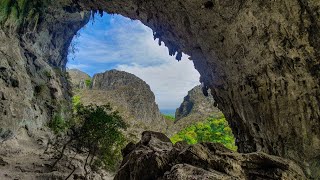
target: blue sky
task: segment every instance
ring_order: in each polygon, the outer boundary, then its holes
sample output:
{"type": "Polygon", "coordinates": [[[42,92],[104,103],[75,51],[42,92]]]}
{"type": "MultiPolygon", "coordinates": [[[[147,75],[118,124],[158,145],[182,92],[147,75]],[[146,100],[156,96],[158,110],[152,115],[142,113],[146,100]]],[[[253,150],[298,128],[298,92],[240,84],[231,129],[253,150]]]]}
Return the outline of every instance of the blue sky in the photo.
{"type": "Polygon", "coordinates": [[[134,21],[119,15],[114,15],[104,14],[103,17],[96,15],[94,21],[92,20],[79,32],[79,36],[75,37],[72,43],[76,49],[75,53],[69,53],[67,67],[71,69],[76,68],[82,70],[90,75],[112,69],[122,70],[136,75],[148,83],[155,94],[157,103],[160,109],[174,109],[178,107],[189,90],[199,84],[199,74],[194,68],[193,63],[185,54],[180,62],[176,61],[174,57],[169,56],[167,48],[163,45],[159,46],[157,40],[154,42],[152,30],[144,25],[139,21],[134,21]]]}

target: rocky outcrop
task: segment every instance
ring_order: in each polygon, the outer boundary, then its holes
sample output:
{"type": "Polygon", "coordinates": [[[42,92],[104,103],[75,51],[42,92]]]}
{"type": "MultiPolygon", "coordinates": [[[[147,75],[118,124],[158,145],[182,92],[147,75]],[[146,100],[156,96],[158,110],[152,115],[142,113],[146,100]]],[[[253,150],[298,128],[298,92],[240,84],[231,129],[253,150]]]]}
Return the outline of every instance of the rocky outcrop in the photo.
{"type": "Polygon", "coordinates": [[[289,180],[294,179],[306,179],[305,175],[300,167],[291,161],[274,156],[268,155],[262,152],[256,153],[242,154],[230,151],[220,144],[210,143],[203,143],[189,146],[180,142],[175,145],[163,134],[149,131],[143,133],[140,143],[134,144],[129,144],[123,151],[124,159],[119,170],[114,179],[119,180],[129,179],[134,180],[145,180],[149,179],[160,180],[184,180],[188,179],[201,180],[214,180],[245,179],[251,180],[252,179],[289,180]]]}
{"type": "Polygon", "coordinates": [[[77,69],[68,69],[67,72],[70,78],[73,89],[86,89],[90,88],[91,82],[91,77],[87,74],[77,69]]]}
{"type": "Polygon", "coordinates": [[[167,132],[166,130],[166,135],[171,136],[177,133],[183,129],[189,126],[198,122],[202,122],[204,121],[210,117],[219,118],[223,117],[223,113],[217,108],[214,100],[211,94],[208,94],[208,96],[203,95],[202,86],[200,86],[200,85],[195,87],[188,92],[187,96],[184,97],[184,99],[179,108],[177,108],[175,115],[175,120],[173,124],[168,125],[167,132]]]}
{"type": "Polygon", "coordinates": [[[201,119],[203,117],[208,117],[208,116],[216,114],[218,117],[222,114],[220,110],[217,108],[215,108],[215,102],[211,94],[207,96],[204,95],[200,84],[192,89],[188,92],[187,96],[185,96],[183,101],[180,106],[176,111],[175,116],[176,121],[178,121],[188,116],[195,116],[201,119]]]}
{"type": "MultiPolygon", "coordinates": [[[[138,141],[142,132],[146,130],[150,130],[164,132],[166,128],[166,124],[164,119],[159,110],[158,106],[155,101],[155,97],[148,84],[133,74],[122,71],[115,70],[111,70],[104,73],[95,74],[92,80],[92,88],[83,90],[79,89],[74,94],[80,96],[81,102],[85,105],[94,104],[99,105],[103,105],[110,103],[113,108],[118,111],[124,119],[129,125],[129,127],[126,131],[128,138],[132,141],[138,141]]],[[[76,80],[70,80],[73,82],[76,80]]]]}
{"type": "Polygon", "coordinates": [[[49,122],[51,118],[57,114],[67,117],[70,105],[70,101],[71,89],[66,79],[65,66],[67,59],[68,48],[73,37],[78,30],[88,22],[90,15],[89,13],[77,11],[68,12],[64,9],[61,1],[57,1],[53,4],[62,8],[48,8],[49,2],[45,2],[39,0],[18,2],[9,0],[0,3],[0,100],[0,140],[10,134],[14,133],[21,127],[27,126],[29,130],[36,130],[44,126],[49,122]]]}
{"type": "Polygon", "coordinates": [[[213,1],[195,0],[190,1],[176,0],[130,0],[122,1],[116,0],[70,1],[66,0],[48,1],[26,1],[29,6],[19,7],[26,4],[11,0],[1,3],[0,54],[1,58],[0,79],[1,100],[0,98],[1,128],[15,131],[19,127],[27,125],[34,128],[43,126],[57,111],[63,114],[68,104],[63,101],[69,101],[68,86],[64,74],[68,47],[73,36],[88,20],[87,11],[118,13],[133,19],[138,19],[154,30],[154,36],[168,47],[170,55],[176,55],[179,60],[183,52],[191,56],[206,88],[210,88],[216,102],[228,120],[236,137],[239,151],[248,153],[258,151],[291,159],[302,165],[310,177],[319,178],[320,136],[320,105],[320,75],[319,71],[320,45],[320,0],[279,0],[275,1],[231,0],[217,0],[213,1]],[[45,69],[52,73],[50,77],[46,76],[45,69]]]}

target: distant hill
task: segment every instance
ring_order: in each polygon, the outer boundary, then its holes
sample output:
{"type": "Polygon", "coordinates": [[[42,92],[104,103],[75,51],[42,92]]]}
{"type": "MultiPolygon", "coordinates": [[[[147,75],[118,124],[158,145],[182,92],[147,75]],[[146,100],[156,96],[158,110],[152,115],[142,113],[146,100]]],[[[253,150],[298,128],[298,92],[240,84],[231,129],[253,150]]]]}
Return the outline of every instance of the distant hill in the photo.
{"type": "Polygon", "coordinates": [[[89,88],[90,83],[91,79],[91,77],[87,74],[77,69],[71,69],[66,71],[69,73],[71,84],[72,82],[73,89],[82,89],[89,88]]]}
{"type": "MultiPolygon", "coordinates": [[[[76,89],[74,91],[75,95],[80,96],[81,102],[85,105],[93,104],[102,105],[109,103],[114,109],[118,110],[130,127],[128,129],[126,133],[130,140],[138,140],[142,132],[146,130],[158,131],[159,132],[164,132],[167,126],[163,116],[162,116],[156,103],[155,102],[155,97],[148,84],[134,75],[123,71],[111,70],[104,73],[95,74],[91,81],[90,88],[75,85],[76,89]]],[[[72,80],[70,81],[78,83],[79,81],[72,80]]],[[[74,77],[70,75],[71,78],[74,77]]]]}
{"type": "Polygon", "coordinates": [[[215,102],[211,94],[209,92],[209,96],[205,97],[203,93],[200,85],[195,87],[188,92],[187,96],[184,97],[184,101],[181,103],[180,107],[176,109],[175,117],[175,121],[173,125],[169,126],[167,130],[167,134],[170,136],[191,125],[195,123],[205,121],[207,118],[212,117],[218,118],[223,117],[223,113],[217,108],[215,106],[215,102]]]}

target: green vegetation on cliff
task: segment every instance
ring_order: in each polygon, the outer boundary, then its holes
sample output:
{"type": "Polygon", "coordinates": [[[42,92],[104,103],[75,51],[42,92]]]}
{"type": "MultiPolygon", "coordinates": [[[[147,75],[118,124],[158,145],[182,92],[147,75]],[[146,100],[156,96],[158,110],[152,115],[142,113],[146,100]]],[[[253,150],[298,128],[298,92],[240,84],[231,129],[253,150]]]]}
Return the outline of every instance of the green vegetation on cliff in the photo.
{"type": "Polygon", "coordinates": [[[235,145],[235,139],[232,133],[231,129],[228,125],[228,123],[225,118],[215,119],[217,118],[209,118],[204,122],[200,122],[192,125],[184,129],[178,133],[171,137],[171,141],[174,143],[181,141],[185,141],[189,144],[194,144],[202,142],[212,142],[221,143],[231,150],[236,150],[237,148],[235,145]]]}
{"type": "Polygon", "coordinates": [[[49,2],[49,0],[1,0],[0,7],[0,24],[4,25],[3,24],[7,21],[11,22],[10,23],[10,24],[18,26],[24,23],[26,21],[24,20],[32,21],[33,27],[34,28],[36,28],[37,24],[38,24],[39,18],[45,7],[49,2]]]}

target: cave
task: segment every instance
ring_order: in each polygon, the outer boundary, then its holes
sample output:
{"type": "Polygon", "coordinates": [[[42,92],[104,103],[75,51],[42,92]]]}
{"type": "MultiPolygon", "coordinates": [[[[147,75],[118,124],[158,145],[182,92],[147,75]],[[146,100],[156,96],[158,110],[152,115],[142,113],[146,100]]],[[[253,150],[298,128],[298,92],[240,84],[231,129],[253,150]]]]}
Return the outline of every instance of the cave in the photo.
{"type": "Polygon", "coordinates": [[[165,43],[169,50],[169,54],[180,58],[182,52],[190,56],[201,76],[201,81],[211,92],[229,122],[235,136],[239,153],[249,153],[259,151],[293,160],[302,167],[309,178],[319,179],[320,129],[320,75],[319,70],[320,48],[320,2],[301,0],[258,1],[246,0],[218,0],[212,1],[194,0],[190,1],[174,0],[152,0],[148,1],[138,0],[119,1],[89,0],[74,1],[60,0],[53,3],[49,1],[35,1],[26,5],[27,11],[21,9],[17,2],[9,0],[1,4],[0,55],[0,78],[2,83],[0,87],[0,106],[2,134],[8,129],[14,132],[18,127],[27,125],[31,128],[38,128],[44,125],[61,104],[68,106],[70,98],[68,92],[69,86],[64,76],[68,48],[73,37],[81,27],[87,23],[92,11],[97,15],[102,12],[115,13],[140,21],[154,31],[154,37],[165,43]],[[50,80],[47,86],[43,86],[47,77],[50,71],[50,80]]]}

